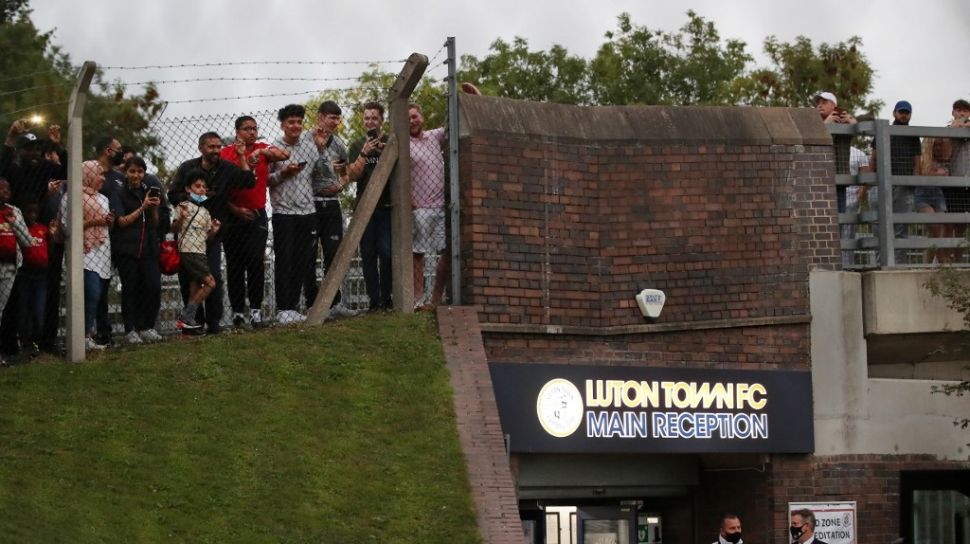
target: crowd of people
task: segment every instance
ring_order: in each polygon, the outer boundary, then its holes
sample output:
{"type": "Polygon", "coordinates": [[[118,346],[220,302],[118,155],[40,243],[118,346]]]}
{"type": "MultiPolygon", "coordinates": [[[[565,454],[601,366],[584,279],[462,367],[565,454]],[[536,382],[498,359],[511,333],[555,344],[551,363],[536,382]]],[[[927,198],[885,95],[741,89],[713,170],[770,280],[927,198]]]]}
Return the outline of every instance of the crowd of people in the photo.
{"type": "MultiPolygon", "coordinates": [[[[890,168],[892,176],[970,176],[970,139],[964,137],[944,138],[927,138],[899,135],[890,137],[890,168]]],[[[970,187],[951,187],[894,185],[892,193],[892,213],[925,213],[970,212],[970,187]]],[[[840,213],[857,213],[863,208],[877,210],[879,190],[862,185],[838,187],[838,204],[840,213]]],[[[832,92],[824,92],[814,96],[814,104],[824,123],[855,124],[859,121],[845,110],[838,107],[837,97],[832,92]]],[[[870,156],[857,147],[849,147],[848,174],[855,174],[877,171],[877,149],[874,141],[870,156]]],[[[966,224],[933,223],[925,227],[927,234],[934,238],[961,238],[966,236],[966,224]]],[[[946,127],[959,129],[970,128],[970,101],[959,99],[952,103],[951,118],[946,127]]],[[[962,248],[930,249],[924,256],[923,263],[940,263],[963,262],[965,256],[962,248]]],[[[913,106],[908,100],[900,100],[894,104],[892,125],[908,126],[913,118],[913,106]]],[[[855,225],[842,225],[841,238],[854,238],[856,233],[855,225]]],[[[906,224],[896,224],[895,238],[905,238],[910,234],[906,224]]],[[[843,252],[843,265],[855,265],[853,252],[843,252]]],[[[894,257],[897,263],[908,262],[905,250],[897,250],[894,257]]]]}
{"type": "MultiPolygon", "coordinates": [[[[225,326],[258,329],[273,321],[280,324],[300,323],[306,316],[299,310],[314,305],[320,285],[318,278],[330,270],[344,231],[344,215],[339,196],[349,184],[356,183],[357,202],[371,180],[389,136],[383,132],[385,108],[376,101],[361,106],[365,134],[348,145],[337,133],[344,113],[334,101],[321,102],[311,129],[305,129],[306,108],[294,103],[277,111],[282,135],[271,143],[259,140],[256,118],[246,115],[235,119],[235,138],[225,140],[215,131],[198,136],[199,156],[181,163],[166,184],[148,172],[145,160],[110,134],[94,142],[94,158],[81,164],[85,346],[99,351],[115,341],[107,308],[112,277],[119,279],[125,344],[157,342],[162,289],[161,246],[174,243],[178,253],[178,281],[184,305],[175,322],[184,335],[220,334],[225,326]],[[265,260],[271,230],[276,316],[264,316],[265,260]],[[231,319],[224,325],[223,254],[231,319]]],[[[0,154],[0,348],[6,364],[18,352],[29,358],[44,350],[57,353],[65,246],[69,231],[67,156],[58,126],[50,125],[44,138],[34,133],[25,119],[12,123],[0,154]]],[[[414,289],[420,303],[425,292],[425,255],[441,253],[445,247],[445,215],[444,128],[426,130],[420,106],[409,104],[412,185],[414,289]]],[[[391,308],[391,196],[386,185],[360,242],[361,268],[371,312],[391,308]]],[[[339,291],[330,308],[330,317],[347,317],[358,313],[342,303],[339,291]]],[[[439,304],[446,270],[439,266],[430,303],[439,304]]]]}

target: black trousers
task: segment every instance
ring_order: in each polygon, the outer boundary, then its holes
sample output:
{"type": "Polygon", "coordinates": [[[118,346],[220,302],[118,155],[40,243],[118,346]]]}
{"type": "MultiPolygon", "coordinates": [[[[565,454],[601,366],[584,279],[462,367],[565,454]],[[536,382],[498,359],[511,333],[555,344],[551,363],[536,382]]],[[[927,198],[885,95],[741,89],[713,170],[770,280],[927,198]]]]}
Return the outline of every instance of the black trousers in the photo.
{"type": "MultiPolygon", "coordinates": [[[[314,250],[312,254],[316,255],[316,247],[317,239],[322,250],[323,260],[323,272],[324,277],[330,270],[343,236],[343,215],[339,201],[335,199],[315,203],[316,211],[315,215],[316,221],[317,238],[314,242],[314,250]]],[[[316,280],[316,261],[309,271],[311,277],[304,284],[313,286],[308,290],[308,306],[317,298],[318,284],[316,280]]],[[[340,303],[341,297],[339,289],[330,306],[340,303]]]]}
{"type": "Polygon", "coordinates": [[[43,349],[52,350],[56,345],[60,321],[61,297],[61,287],[63,272],[63,259],[65,252],[65,244],[49,243],[48,248],[47,293],[44,313],[42,337],[40,345],[43,349]]]}
{"type": "Polygon", "coordinates": [[[258,214],[254,220],[248,221],[230,214],[225,223],[224,246],[226,258],[226,282],[231,308],[234,313],[243,313],[246,307],[247,295],[250,309],[258,310],[262,308],[264,296],[265,274],[264,262],[268,230],[268,218],[265,210],[252,210],[258,214]]]}
{"type": "MultiPolygon", "coordinates": [[[[275,214],[272,218],[274,234],[274,244],[275,262],[274,266],[276,306],[278,311],[296,310],[302,290],[307,297],[307,281],[315,260],[316,220],[315,214],[299,215],[291,215],[275,214]]],[[[312,303],[312,299],[308,298],[308,305],[312,303]]],[[[315,278],[312,284],[316,285],[315,278]]]]}
{"type": "Polygon", "coordinates": [[[370,302],[369,309],[392,308],[391,296],[392,292],[391,256],[392,252],[391,212],[389,207],[377,206],[361,238],[360,247],[361,264],[366,288],[370,302]]]}
{"type": "Polygon", "coordinates": [[[140,257],[117,255],[115,261],[122,288],[122,313],[125,332],[142,331],[154,328],[159,314],[161,295],[161,276],[158,255],[148,255],[140,257]]]}

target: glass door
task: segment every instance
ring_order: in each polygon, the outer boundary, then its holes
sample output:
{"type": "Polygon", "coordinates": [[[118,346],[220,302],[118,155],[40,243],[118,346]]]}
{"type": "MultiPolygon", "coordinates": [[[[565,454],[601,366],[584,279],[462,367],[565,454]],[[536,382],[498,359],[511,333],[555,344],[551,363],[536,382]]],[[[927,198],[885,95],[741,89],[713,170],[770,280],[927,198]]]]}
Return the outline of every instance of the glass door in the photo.
{"type": "Polygon", "coordinates": [[[632,507],[584,507],[580,506],[578,510],[578,535],[577,544],[637,544],[636,531],[636,509],[632,507]]]}

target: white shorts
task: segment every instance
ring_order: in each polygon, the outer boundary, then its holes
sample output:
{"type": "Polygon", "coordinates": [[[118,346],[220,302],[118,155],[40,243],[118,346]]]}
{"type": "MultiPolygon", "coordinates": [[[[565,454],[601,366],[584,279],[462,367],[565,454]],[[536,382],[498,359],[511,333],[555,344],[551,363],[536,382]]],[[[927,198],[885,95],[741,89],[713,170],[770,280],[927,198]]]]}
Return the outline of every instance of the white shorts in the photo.
{"type": "Polygon", "coordinates": [[[414,210],[413,241],[413,253],[417,254],[434,253],[440,252],[445,246],[445,210],[441,208],[419,208],[414,210]]]}

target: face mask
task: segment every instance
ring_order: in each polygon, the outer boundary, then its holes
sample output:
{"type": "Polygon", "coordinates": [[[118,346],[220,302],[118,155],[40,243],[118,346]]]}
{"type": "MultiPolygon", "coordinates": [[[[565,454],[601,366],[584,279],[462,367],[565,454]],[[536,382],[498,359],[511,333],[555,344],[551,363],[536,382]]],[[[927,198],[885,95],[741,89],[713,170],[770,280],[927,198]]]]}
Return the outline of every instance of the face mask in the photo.
{"type": "Polygon", "coordinates": [[[191,193],[190,192],[189,197],[191,201],[197,204],[201,204],[207,200],[207,195],[203,194],[199,195],[200,194],[191,193]]]}
{"type": "Polygon", "coordinates": [[[790,532],[793,538],[796,539],[800,537],[803,534],[804,530],[804,525],[800,527],[790,527],[790,532]]]}
{"type": "Polygon", "coordinates": [[[111,159],[111,163],[115,166],[121,165],[124,161],[124,153],[120,151],[113,155],[111,159]]]}
{"type": "Polygon", "coordinates": [[[741,540],[742,532],[738,532],[736,533],[729,533],[724,536],[724,540],[733,544],[737,543],[741,540]]]}

